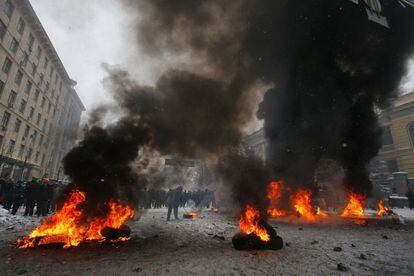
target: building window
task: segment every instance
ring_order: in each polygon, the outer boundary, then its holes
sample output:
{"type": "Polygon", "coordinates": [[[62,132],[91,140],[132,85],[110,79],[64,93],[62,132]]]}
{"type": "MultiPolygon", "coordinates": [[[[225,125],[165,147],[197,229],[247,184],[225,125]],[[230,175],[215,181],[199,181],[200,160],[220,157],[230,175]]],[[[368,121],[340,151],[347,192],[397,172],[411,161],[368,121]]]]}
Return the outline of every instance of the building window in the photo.
{"type": "Polygon", "coordinates": [[[45,154],[42,155],[41,166],[45,165],[44,164],[45,158],[45,154]]]}
{"type": "Polygon", "coordinates": [[[392,135],[390,127],[386,126],[388,127],[384,127],[382,133],[382,145],[385,146],[393,145],[394,144],[392,135]]]}
{"type": "Polygon", "coordinates": [[[17,133],[19,132],[21,125],[22,121],[18,119],[16,119],[15,123],[14,132],[17,133]]]}
{"type": "Polygon", "coordinates": [[[9,112],[5,111],[3,115],[2,122],[1,124],[3,128],[6,128],[8,125],[11,115],[9,112]]]}
{"type": "Polygon", "coordinates": [[[30,130],[30,129],[29,125],[26,125],[26,127],[24,131],[24,137],[27,138],[29,134],[30,130]]]}
{"type": "Polygon", "coordinates": [[[19,112],[23,114],[24,114],[27,103],[24,99],[22,99],[19,107],[19,112]]]}
{"type": "Polygon", "coordinates": [[[0,80],[0,96],[1,96],[4,90],[5,83],[4,82],[0,80]]]}
{"type": "Polygon", "coordinates": [[[51,103],[49,102],[47,111],[48,115],[51,109],[51,103]]]}
{"type": "Polygon", "coordinates": [[[14,105],[17,95],[17,93],[16,92],[12,90],[9,95],[8,102],[8,107],[11,107],[11,109],[14,105]]]}
{"type": "Polygon", "coordinates": [[[35,143],[36,143],[37,136],[38,132],[35,130],[32,136],[33,145],[35,143]]]}
{"type": "Polygon", "coordinates": [[[397,172],[399,171],[397,161],[395,160],[386,160],[386,162],[388,169],[390,173],[397,172]]]}
{"type": "Polygon", "coordinates": [[[47,124],[47,119],[44,119],[43,128],[42,129],[45,133],[47,124]]]}
{"type": "Polygon", "coordinates": [[[55,67],[51,66],[49,78],[51,79],[52,82],[52,77],[54,72],[54,68],[55,67]]]}
{"type": "Polygon", "coordinates": [[[44,78],[44,74],[42,73],[40,73],[40,78],[39,85],[42,85],[43,83],[44,78]]]}
{"type": "Polygon", "coordinates": [[[28,119],[30,122],[33,118],[34,113],[35,109],[32,107],[30,107],[29,115],[28,119]]]}
{"type": "Polygon", "coordinates": [[[31,74],[33,76],[35,76],[37,69],[37,67],[35,63],[32,63],[32,67],[31,74]]]}
{"type": "Polygon", "coordinates": [[[15,142],[16,141],[10,140],[7,148],[7,153],[8,155],[12,155],[14,150],[15,142]]]}
{"type": "Polygon", "coordinates": [[[34,96],[34,102],[36,102],[37,103],[39,96],[40,93],[39,90],[36,89],[34,96]]]}
{"type": "Polygon", "coordinates": [[[3,72],[8,73],[9,73],[10,70],[12,65],[12,60],[11,62],[10,58],[6,57],[2,67],[3,72]]]}
{"type": "Polygon", "coordinates": [[[19,158],[23,158],[24,151],[25,149],[25,145],[21,145],[19,151],[18,156],[19,158]]]}
{"type": "Polygon", "coordinates": [[[40,59],[42,52],[42,50],[40,46],[38,46],[37,51],[37,59],[40,59]]]}
{"type": "Polygon", "coordinates": [[[13,38],[10,45],[9,50],[14,53],[16,53],[17,49],[18,49],[19,43],[15,38],[13,38]]]}
{"type": "Polygon", "coordinates": [[[34,37],[30,32],[29,36],[28,45],[29,52],[32,52],[33,51],[34,37]]]}
{"type": "Polygon", "coordinates": [[[11,18],[13,14],[14,10],[14,6],[11,2],[10,0],[6,1],[6,2],[4,6],[4,9],[3,10],[5,14],[6,14],[8,18],[11,18]]]}
{"type": "Polygon", "coordinates": [[[35,161],[37,164],[39,157],[40,153],[41,152],[37,151],[35,157],[35,161]]]}
{"type": "Polygon", "coordinates": [[[42,97],[41,108],[45,108],[44,107],[46,101],[46,98],[44,97],[42,97]]]}
{"type": "Polygon", "coordinates": [[[38,112],[36,124],[40,126],[41,120],[41,114],[39,113],[38,112]]]}
{"type": "Polygon", "coordinates": [[[7,31],[7,26],[3,23],[4,22],[0,20],[0,39],[3,39],[7,31]]]}
{"type": "Polygon", "coordinates": [[[26,94],[30,94],[31,89],[32,87],[32,83],[29,81],[27,81],[25,88],[25,92],[26,94]]]}
{"type": "Polygon", "coordinates": [[[32,156],[33,149],[31,148],[30,147],[27,153],[27,160],[29,160],[33,157],[32,156]]]}
{"type": "Polygon", "coordinates": [[[41,133],[39,141],[39,148],[41,146],[43,142],[44,137],[41,133]]]}
{"type": "Polygon", "coordinates": [[[27,52],[24,52],[23,60],[21,61],[21,65],[25,67],[27,65],[29,58],[29,54],[28,56],[27,52]]]}
{"type": "Polygon", "coordinates": [[[48,80],[46,83],[46,91],[50,90],[49,89],[49,85],[50,87],[48,80]]]}
{"type": "Polygon", "coordinates": [[[45,57],[44,62],[44,69],[46,70],[48,66],[49,61],[47,57],[45,57]]]}
{"type": "Polygon", "coordinates": [[[19,70],[18,70],[15,77],[15,83],[18,85],[20,85],[23,77],[23,73],[19,70]]]}
{"type": "Polygon", "coordinates": [[[413,148],[414,146],[414,122],[413,122],[409,124],[408,127],[409,134],[413,148]]]}
{"type": "Polygon", "coordinates": [[[20,18],[17,25],[17,29],[18,33],[23,34],[23,33],[25,29],[25,23],[22,18],[20,18]]]}

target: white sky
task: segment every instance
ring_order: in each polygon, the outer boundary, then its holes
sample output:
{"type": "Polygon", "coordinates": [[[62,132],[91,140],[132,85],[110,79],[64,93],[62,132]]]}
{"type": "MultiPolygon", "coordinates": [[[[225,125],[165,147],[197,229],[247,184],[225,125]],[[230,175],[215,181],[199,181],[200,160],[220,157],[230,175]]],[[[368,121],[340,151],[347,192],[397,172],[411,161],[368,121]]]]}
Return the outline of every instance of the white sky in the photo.
{"type": "Polygon", "coordinates": [[[127,42],[129,21],[117,0],[31,0],[32,5],[41,21],[71,78],[78,82],[76,89],[85,106],[89,109],[100,102],[109,100],[109,96],[102,87],[101,81],[107,75],[100,64],[107,63],[111,65],[126,64],[129,56],[127,42]]]}
{"type": "MultiPolygon", "coordinates": [[[[109,94],[103,89],[101,81],[106,75],[100,64],[119,65],[123,67],[133,67],[134,75],[140,82],[151,83],[157,74],[154,70],[160,63],[137,53],[137,49],[132,46],[136,42],[132,32],[132,19],[122,7],[119,0],[31,0],[32,5],[56,49],[71,78],[78,82],[76,89],[87,110],[97,104],[110,99],[109,94]]],[[[406,92],[414,90],[414,62],[411,62],[410,68],[412,69],[402,84],[402,90],[406,92]]]]}

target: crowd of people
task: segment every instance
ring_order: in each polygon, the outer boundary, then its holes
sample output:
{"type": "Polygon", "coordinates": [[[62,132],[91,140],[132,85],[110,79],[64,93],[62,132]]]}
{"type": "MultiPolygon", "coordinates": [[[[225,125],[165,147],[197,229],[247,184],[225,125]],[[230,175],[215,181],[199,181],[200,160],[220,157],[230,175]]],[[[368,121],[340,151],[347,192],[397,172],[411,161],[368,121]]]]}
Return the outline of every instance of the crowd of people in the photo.
{"type": "Polygon", "coordinates": [[[160,189],[156,190],[152,189],[143,191],[141,197],[141,208],[147,209],[154,208],[159,208],[168,207],[169,203],[173,202],[180,207],[184,207],[190,200],[197,208],[209,208],[210,206],[215,204],[215,199],[214,192],[207,189],[203,190],[199,190],[193,191],[183,190],[182,187],[179,187],[175,189],[169,189],[168,191],[160,189]],[[174,196],[174,200],[172,199],[174,196]]]}
{"type": "MultiPolygon", "coordinates": [[[[4,178],[0,178],[0,203],[4,209],[9,210],[14,216],[20,208],[24,209],[24,216],[45,216],[58,210],[61,204],[59,197],[64,189],[61,183],[48,179],[35,179],[31,181],[15,181],[8,177],[4,178]]],[[[215,206],[215,201],[214,192],[207,189],[205,190],[188,191],[178,187],[179,188],[166,190],[156,189],[144,190],[141,195],[141,203],[139,207],[144,209],[157,208],[168,208],[168,220],[173,210],[176,218],[179,207],[186,207],[189,203],[192,207],[199,208],[207,208],[215,206]]]]}
{"type": "Polygon", "coordinates": [[[23,207],[25,216],[31,216],[35,215],[40,216],[45,216],[55,211],[59,208],[59,203],[58,199],[63,187],[56,182],[48,179],[35,179],[31,181],[14,181],[10,178],[6,178],[0,178],[0,203],[4,209],[9,210],[14,216],[22,206],[23,207]]]}

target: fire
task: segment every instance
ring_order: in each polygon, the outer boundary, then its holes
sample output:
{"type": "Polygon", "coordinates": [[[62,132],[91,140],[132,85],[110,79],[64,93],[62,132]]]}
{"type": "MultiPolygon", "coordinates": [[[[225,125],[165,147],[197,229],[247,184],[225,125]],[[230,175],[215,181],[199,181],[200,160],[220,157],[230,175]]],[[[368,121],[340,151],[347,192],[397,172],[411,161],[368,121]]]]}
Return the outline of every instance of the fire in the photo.
{"type": "Polygon", "coordinates": [[[351,192],[348,196],[349,201],[342,213],[341,216],[352,216],[363,217],[364,215],[365,196],[351,192]]]}
{"type": "Polygon", "coordinates": [[[197,218],[198,216],[198,214],[193,212],[188,212],[190,213],[186,213],[185,216],[189,218],[197,218]]]}
{"type": "Polygon", "coordinates": [[[281,181],[272,181],[274,182],[270,182],[267,188],[267,198],[269,201],[269,206],[267,212],[270,217],[277,217],[285,215],[285,212],[277,208],[277,205],[281,196],[283,187],[283,182],[281,181]]]}
{"type": "Polygon", "coordinates": [[[312,221],[316,220],[316,217],[311,204],[311,192],[307,190],[303,190],[299,189],[296,194],[292,197],[292,202],[296,212],[308,220],[312,221]]]}
{"type": "Polygon", "coordinates": [[[378,210],[377,215],[379,216],[383,216],[387,215],[387,214],[389,210],[386,206],[383,205],[383,201],[381,200],[379,200],[378,205],[378,210]]]}
{"type": "Polygon", "coordinates": [[[247,205],[244,210],[244,211],[239,220],[239,224],[240,230],[244,233],[248,235],[252,233],[253,233],[261,239],[261,240],[266,242],[270,240],[270,236],[265,228],[261,227],[259,223],[261,218],[260,212],[258,210],[253,207],[249,205],[247,205]]]}
{"type": "Polygon", "coordinates": [[[84,212],[78,206],[86,200],[86,193],[76,190],[70,194],[68,199],[64,204],[62,208],[48,219],[41,222],[41,225],[36,228],[27,236],[17,241],[19,248],[27,248],[59,241],[65,243],[64,248],[74,246],[78,246],[83,240],[104,239],[100,232],[103,228],[108,227],[117,229],[121,227],[127,219],[134,217],[134,211],[130,206],[123,207],[121,202],[109,201],[108,206],[109,210],[107,214],[104,218],[95,218],[88,224],[82,222],[84,212]],[[36,238],[41,238],[40,242],[36,243],[36,238]]]}
{"type": "Polygon", "coordinates": [[[324,212],[319,208],[321,207],[317,207],[316,215],[320,217],[328,217],[328,214],[324,212]]]}

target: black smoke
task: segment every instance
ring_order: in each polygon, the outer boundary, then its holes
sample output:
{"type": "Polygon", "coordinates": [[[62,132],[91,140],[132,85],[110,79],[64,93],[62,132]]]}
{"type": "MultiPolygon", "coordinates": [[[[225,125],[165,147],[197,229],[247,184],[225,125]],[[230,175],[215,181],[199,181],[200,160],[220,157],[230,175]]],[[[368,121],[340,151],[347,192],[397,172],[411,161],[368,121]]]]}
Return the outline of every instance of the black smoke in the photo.
{"type": "MultiPolygon", "coordinates": [[[[368,20],[363,2],[358,5],[349,0],[260,0],[207,1],[197,0],[124,0],[127,12],[137,12],[136,32],[137,50],[155,58],[163,59],[167,56],[185,56],[186,61],[163,73],[154,86],[140,86],[126,71],[110,69],[107,83],[113,94],[120,116],[119,121],[107,127],[93,126],[85,140],[64,159],[65,171],[96,200],[128,194],[131,187],[145,187],[145,179],[131,170],[131,163],[143,154],[143,148],[163,154],[202,159],[215,159],[220,160],[218,170],[224,180],[232,186],[237,204],[243,205],[249,202],[263,207],[265,186],[270,179],[282,177],[292,185],[303,186],[312,182],[317,164],[323,158],[335,159],[346,169],[346,187],[359,193],[369,193],[370,187],[366,166],[379,150],[381,130],[377,122],[376,109],[385,107],[396,94],[413,46],[413,16],[411,10],[402,8],[397,1],[382,1],[384,12],[389,21],[389,29],[368,20]],[[269,145],[266,168],[259,160],[233,150],[241,143],[243,128],[255,112],[253,89],[259,85],[274,87],[266,93],[257,113],[258,117],[264,120],[264,128],[269,145]]],[[[103,111],[93,113],[93,122],[102,122],[103,111]]]]}
{"type": "Polygon", "coordinates": [[[294,185],[300,185],[313,177],[319,162],[322,158],[331,158],[337,160],[344,168],[346,172],[344,183],[348,189],[358,193],[367,194],[371,189],[367,168],[369,162],[379,151],[381,144],[381,129],[378,123],[376,110],[387,107],[391,99],[397,96],[399,84],[405,72],[407,60],[412,52],[414,39],[412,35],[414,25],[412,10],[403,8],[397,1],[382,1],[383,13],[388,19],[389,29],[368,20],[363,0],[358,6],[350,1],[274,1],[265,8],[260,6],[254,13],[262,14],[253,25],[258,31],[253,31],[251,41],[259,42],[251,48],[253,53],[263,56],[263,65],[259,67],[267,77],[277,73],[276,88],[267,91],[257,115],[265,120],[265,133],[269,141],[268,164],[277,176],[282,176],[294,185]]]}

